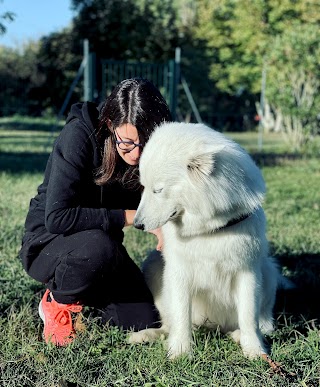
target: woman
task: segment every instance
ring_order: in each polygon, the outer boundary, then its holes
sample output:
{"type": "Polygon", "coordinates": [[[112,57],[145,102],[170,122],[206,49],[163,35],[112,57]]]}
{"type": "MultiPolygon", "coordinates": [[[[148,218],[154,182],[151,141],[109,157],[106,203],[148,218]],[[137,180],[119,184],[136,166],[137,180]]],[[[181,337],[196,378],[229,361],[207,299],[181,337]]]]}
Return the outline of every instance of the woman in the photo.
{"type": "MultiPolygon", "coordinates": [[[[45,284],[47,289],[39,305],[39,313],[44,322],[44,339],[61,346],[66,345],[74,339],[75,333],[71,314],[80,312],[84,304],[102,309],[102,319],[112,325],[139,330],[156,323],[157,317],[151,294],[145,283],[141,272],[131,259],[123,245],[123,227],[131,225],[140,199],[140,189],[138,173],[138,164],[143,147],[155,127],[162,122],[171,120],[169,108],[160,93],[149,81],[142,79],[127,79],[118,85],[104,103],[98,106],[93,103],[79,103],[72,106],[65,125],[55,143],[47,164],[43,182],[38,188],[38,193],[31,201],[25,224],[25,233],[20,254],[24,268],[32,278],[45,284]]],[[[157,248],[161,248],[161,233],[154,231],[158,238],[157,248]]]]}

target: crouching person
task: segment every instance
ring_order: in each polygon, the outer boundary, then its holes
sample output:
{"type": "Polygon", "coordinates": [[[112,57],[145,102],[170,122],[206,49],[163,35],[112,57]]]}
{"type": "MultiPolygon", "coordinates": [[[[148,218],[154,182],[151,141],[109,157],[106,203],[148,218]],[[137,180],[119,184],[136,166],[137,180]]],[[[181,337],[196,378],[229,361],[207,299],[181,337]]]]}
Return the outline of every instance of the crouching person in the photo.
{"type": "Polygon", "coordinates": [[[20,256],[24,268],[33,279],[45,284],[46,290],[39,305],[39,313],[44,323],[44,339],[60,346],[69,344],[76,336],[72,315],[79,313],[85,304],[100,309],[104,322],[127,329],[139,330],[156,325],[159,318],[150,292],[139,269],[129,256],[123,244],[123,228],[131,225],[141,197],[138,168],[139,160],[143,148],[154,128],[162,122],[171,120],[169,108],[157,88],[147,80],[136,78],[122,81],[100,106],[90,102],[73,104],[65,125],[55,143],[47,164],[42,184],[38,188],[38,193],[31,201],[26,221],[20,256]]]}

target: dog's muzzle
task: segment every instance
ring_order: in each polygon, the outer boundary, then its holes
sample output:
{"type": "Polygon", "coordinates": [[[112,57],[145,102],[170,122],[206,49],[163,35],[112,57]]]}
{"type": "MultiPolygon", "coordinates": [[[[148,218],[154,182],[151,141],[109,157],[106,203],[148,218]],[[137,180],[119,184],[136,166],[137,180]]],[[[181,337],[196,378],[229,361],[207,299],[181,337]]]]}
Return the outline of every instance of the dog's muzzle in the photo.
{"type": "Polygon", "coordinates": [[[134,222],[134,224],[133,224],[135,228],[139,229],[140,230],[144,231],[145,227],[146,226],[142,223],[138,223],[134,222]]]}

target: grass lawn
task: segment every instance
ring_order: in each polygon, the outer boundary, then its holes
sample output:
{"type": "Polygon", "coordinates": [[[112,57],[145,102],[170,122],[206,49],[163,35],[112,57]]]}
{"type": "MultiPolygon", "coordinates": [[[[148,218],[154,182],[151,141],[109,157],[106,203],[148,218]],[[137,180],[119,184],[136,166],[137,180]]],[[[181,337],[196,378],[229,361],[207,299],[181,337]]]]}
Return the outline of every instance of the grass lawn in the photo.
{"type": "MultiPolygon", "coordinates": [[[[268,232],[272,253],[277,257],[285,275],[291,278],[296,284],[296,288],[288,292],[279,292],[275,314],[278,329],[267,339],[271,347],[271,358],[280,363],[288,373],[284,376],[277,374],[262,360],[250,361],[243,356],[239,346],[220,333],[199,329],[194,332],[194,360],[184,358],[171,362],[166,357],[166,352],[162,342],[144,345],[133,346],[126,344],[126,334],[118,329],[105,327],[92,317],[89,308],[84,311],[85,330],[72,345],[66,348],[57,348],[42,342],[42,325],[37,312],[37,306],[44,289],[42,285],[29,278],[23,270],[17,257],[23,230],[23,225],[29,202],[41,180],[49,150],[57,131],[51,132],[52,125],[57,125],[55,121],[15,118],[0,120],[0,386],[44,386],[48,387],[65,386],[134,386],[157,387],[190,386],[302,386],[314,387],[320,385],[320,337],[319,330],[320,306],[318,301],[320,286],[320,165],[318,159],[300,157],[289,152],[281,137],[274,135],[264,136],[262,153],[257,151],[257,133],[229,134],[251,152],[262,168],[268,190],[264,206],[268,221],[268,232]]],[[[148,251],[155,246],[154,236],[132,229],[126,229],[125,244],[135,262],[141,263],[148,251]]]]}

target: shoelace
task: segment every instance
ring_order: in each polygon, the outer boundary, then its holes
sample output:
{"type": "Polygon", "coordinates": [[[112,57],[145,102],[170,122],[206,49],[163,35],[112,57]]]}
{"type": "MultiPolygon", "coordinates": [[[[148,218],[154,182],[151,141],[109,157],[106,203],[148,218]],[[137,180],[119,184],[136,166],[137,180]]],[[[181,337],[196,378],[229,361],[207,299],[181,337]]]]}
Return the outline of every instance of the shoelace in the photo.
{"type": "Polygon", "coordinates": [[[76,305],[68,304],[61,308],[60,309],[54,317],[54,321],[55,321],[60,324],[65,325],[69,324],[71,321],[71,314],[70,312],[78,313],[79,312],[82,310],[82,306],[80,305],[76,305]]]}

